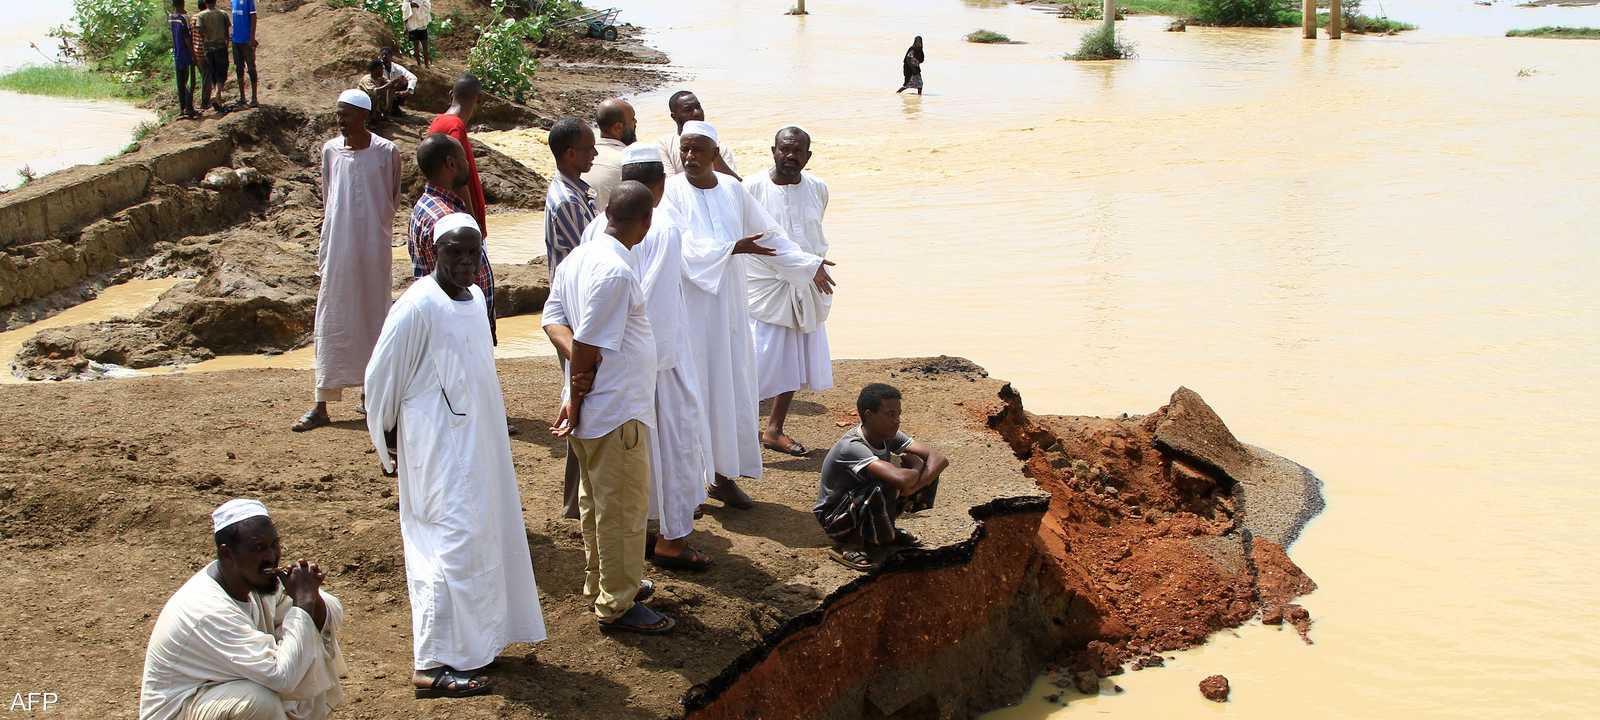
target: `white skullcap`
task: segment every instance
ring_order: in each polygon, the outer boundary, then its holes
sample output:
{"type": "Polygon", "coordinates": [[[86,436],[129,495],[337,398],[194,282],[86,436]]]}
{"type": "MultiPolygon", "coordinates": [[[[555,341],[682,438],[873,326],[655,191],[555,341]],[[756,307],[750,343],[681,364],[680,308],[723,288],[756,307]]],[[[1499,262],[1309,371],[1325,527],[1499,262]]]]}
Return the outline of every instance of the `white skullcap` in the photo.
{"type": "Polygon", "coordinates": [[[268,512],[264,505],[257,500],[240,498],[230,500],[217,507],[212,513],[213,525],[213,533],[238,522],[255,517],[268,517],[268,512]]]}
{"type": "Polygon", "coordinates": [[[481,231],[474,217],[467,213],[456,212],[445,216],[436,221],[433,230],[433,240],[436,245],[447,233],[461,228],[468,227],[479,231],[481,237],[481,231]]]}
{"type": "Polygon", "coordinates": [[[623,156],[622,164],[663,163],[662,157],[657,147],[646,143],[635,143],[627,148],[623,156]]]}
{"type": "Polygon", "coordinates": [[[338,103],[345,104],[360,108],[370,112],[372,108],[371,98],[363,91],[356,89],[347,89],[342,92],[338,99],[338,103]]]}
{"type": "Polygon", "coordinates": [[[697,135],[705,137],[713,141],[713,143],[718,143],[719,139],[715,128],[707,122],[691,120],[685,123],[680,134],[684,136],[693,135],[697,135]]]}

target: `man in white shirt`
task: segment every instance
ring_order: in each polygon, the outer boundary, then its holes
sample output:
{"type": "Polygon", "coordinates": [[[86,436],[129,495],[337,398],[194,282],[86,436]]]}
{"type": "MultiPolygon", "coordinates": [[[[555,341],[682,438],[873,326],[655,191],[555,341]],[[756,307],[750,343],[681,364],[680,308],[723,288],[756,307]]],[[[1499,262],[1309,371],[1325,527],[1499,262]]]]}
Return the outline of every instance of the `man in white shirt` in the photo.
{"type": "Polygon", "coordinates": [[[416,75],[392,60],[393,49],[384,46],[377,61],[377,67],[370,67],[370,79],[366,82],[373,87],[361,87],[373,95],[377,105],[377,116],[404,115],[403,104],[415,91],[418,80],[416,75]]]}
{"type": "Polygon", "coordinates": [[[645,297],[629,248],[641,243],[651,227],[653,196],[643,184],[631,181],[618,184],[605,211],[608,219],[604,235],[571,251],[555,273],[543,314],[544,329],[564,359],[568,376],[594,373],[588,389],[565,382],[561,409],[551,432],[558,437],[568,437],[580,471],[579,508],[586,559],[584,595],[593,599],[600,630],[661,634],[670,633],[676,622],[636,600],[650,586],[642,585],[652,449],[650,437],[655,418],[656,345],[646,310],[645,297]]]}
{"type": "Polygon", "coordinates": [[[595,124],[600,136],[595,145],[596,155],[589,170],[582,174],[581,178],[595,194],[596,208],[604,208],[608,202],[611,191],[620,181],[624,150],[637,141],[635,112],[631,104],[620,98],[612,98],[604,101],[597,107],[595,124]]]}
{"type": "Polygon", "coordinates": [[[428,29],[432,19],[431,0],[403,0],[402,9],[407,37],[412,45],[412,56],[421,67],[431,67],[431,50],[429,46],[428,29]]]}
{"type": "MultiPolygon", "coordinates": [[[[668,104],[669,114],[675,124],[676,130],[664,136],[658,140],[668,178],[683,173],[685,169],[681,155],[681,135],[685,123],[692,121],[705,122],[705,113],[697,97],[691,91],[678,91],[670,96],[668,104]]],[[[719,153],[712,170],[730,176],[737,180],[743,179],[738,175],[732,149],[725,146],[719,146],[719,153]]]]}
{"type": "MultiPolygon", "coordinates": [[[[799,389],[824,390],[832,387],[831,357],[824,324],[831,307],[832,295],[818,289],[812,282],[788,282],[765,258],[755,257],[747,264],[752,333],[756,350],[758,398],[774,400],[770,417],[761,439],[764,448],[803,458],[810,451],[785,433],[784,424],[794,394],[799,389]]],[[[825,258],[829,247],[821,224],[829,199],[827,184],[803,170],[811,157],[810,136],[800,128],[789,126],[777,132],[772,149],[774,168],[745,181],[745,188],[783,228],[787,237],[803,251],[825,258]]]]}
{"type": "Polygon", "coordinates": [[[217,559],[193,575],[165,604],[156,622],[146,653],[139,703],[139,720],[323,720],[344,699],[339,679],[345,668],[336,636],[343,622],[340,601],[319,589],[325,576],[314,561],[298,560],[281,567],[279,536],[263,505],[256,500],[234,498],[212,512],[217,559]]]}

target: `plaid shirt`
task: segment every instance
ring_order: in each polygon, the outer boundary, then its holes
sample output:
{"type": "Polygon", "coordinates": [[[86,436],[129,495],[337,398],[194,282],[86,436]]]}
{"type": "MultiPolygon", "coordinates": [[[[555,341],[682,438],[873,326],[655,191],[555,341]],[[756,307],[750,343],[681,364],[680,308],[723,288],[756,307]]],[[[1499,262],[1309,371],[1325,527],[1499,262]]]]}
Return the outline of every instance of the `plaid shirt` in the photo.
{"type": "Polygon", "coordinates": [[[581,179],[574,181],[558,173],[549,185],[546,200],[544,228],[548,269],[551,279],[561,261],[580,244],[584,230],[597,214],[593,192],[581,179]]]}
{"type": "MultiPolygon", "coordinates": [[[[416,203],[409,226],[408,248],[412,261],[414,277],[420,278],[432,273],[436,264],[433,230],[437,221],[452,213],[472,214],[465,202],[449,190],[428,183],[416,203]]],[[[494,318],[494,277],[485,246],[480,259],[480,270],[474,283],[482,290],[490,316],[494,318]]]]}

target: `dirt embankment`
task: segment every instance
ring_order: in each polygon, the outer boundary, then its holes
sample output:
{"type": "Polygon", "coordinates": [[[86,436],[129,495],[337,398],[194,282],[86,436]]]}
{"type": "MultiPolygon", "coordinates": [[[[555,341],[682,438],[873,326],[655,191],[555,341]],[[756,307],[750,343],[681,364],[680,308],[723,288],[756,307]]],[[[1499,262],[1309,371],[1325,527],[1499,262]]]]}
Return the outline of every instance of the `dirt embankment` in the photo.
{"type": "Polygon", "coordinates": [[[867,381],[892,381],[906,393],[906,431],[945,450],[954,461],[934,508],[901,521],[927,543],[865,578],[827,561],[827,541],[810,515],[822,453],[806,458],[766,455],[766,478],[750,483],[758,507],[743,513],[713,507],[692,539],[717,561],[707,574],[650,573],[661,587],[655,604],[683,621],[672,638],[609,638],[598,634],[581,593],[581,539],[575,523],[558,518],[562,449],[543,432],[556,411],[558,371],[548,359],[500,363],[509,412],[521,432],[511,442],[550,640],[507,649],[494,670],[496,694],[462,701],[415,702],[406,685],[410,656],[409,618],[393,481],[380,476],[352,402],[334,405],[334,427],[298,436],[281,429],[303,409],[311,374],[299,371],[246,371],[106,382],[0,387],[0,396],[28,411],[0,421],[0,572],[15,580],[0,587],[0,623],[18,647],[50,649],[0,655],[0,673],[63,690],[63,717],[131,718],[145,640],[163,601],[211,553],[206,514],[229,496],[259,496],[274,510],[290,556],[314,556],[333,571],[328,585],[350,612],[346,718],[711,718],[969,717],[1016,699],[1047,664],[1073,670],[1092,680],[1268,611],[1299,618],[1288,600],[1315,588],[1245,508],[1311,505],[1317,490],[1307,474],[1277,482],[1226,476],[1204,467],[1219,460],[1209,449],[1174,451],[1181,438],[1195,448],[1245,448],[1251,473],[1279,460],[1234,444],[1205,445],[1233,438],[1187,390],[1153,415],[1118,420],[1029,415],[1015,392],[963,360],[839,361],[836,389],[797,400],[790,431],[821,448],[853,422],[853,391],[867,381]]]}
{"type": "MultiPolygon", "coordinates": [[[[352,8],[335,9],[322,2],[262,2],[260,66],[264,107],[196,121],[176,121],[155,131],[131,154],[103,164],[55,173],[12,193],[0,194],[0,225],[9,228],[0,244],[0,330],[20,326],[92,297],[101,287],[134,277],[189,278],[136,318],[43,331],[25,346],[10,371],[36,380],[81,375],[94,361],[138,368],[202,360],[217,354],[282,351],[302,344],[309,338],[316,294],[315,256],[321,217],[319,148],[336,130],[332,124],[332,99],[362,72],[389,35],[374,16],[352,8]]],[[[547,125],[560,114],[588,115],[598,98],[659,82],[661,72],[639,65],[659,61],[659,54],[628,41],[593,50],[598,41],[572,40],[548,48],[533,98],[525,105],[491,97],[475,120],[486,127],[505,128],[547,125]]],[[[405,220],[423,183],[410,158],[433,113],[446,109],[450,82],[463,70],[471,33],[470,26],[447,38],[433,68],[411,68],[420,78],[410,114],[372,129],[400,145],[405,162],[405,189],[393,231],[397,256],[405,257],[405,220]]],[[[528,168],[480,143],[475,150],[490,208],[541,208],[546,181],[528,168]]],[[[532,313],[543,302],[543,268],[497,267],[502,314],[532,313]]],[[[484,12],[480,2],[457,0],[440,8],[469,19],[484,12]]],[[[397,262],[397,283],[410,274],[407,265],[397,262]]]]}

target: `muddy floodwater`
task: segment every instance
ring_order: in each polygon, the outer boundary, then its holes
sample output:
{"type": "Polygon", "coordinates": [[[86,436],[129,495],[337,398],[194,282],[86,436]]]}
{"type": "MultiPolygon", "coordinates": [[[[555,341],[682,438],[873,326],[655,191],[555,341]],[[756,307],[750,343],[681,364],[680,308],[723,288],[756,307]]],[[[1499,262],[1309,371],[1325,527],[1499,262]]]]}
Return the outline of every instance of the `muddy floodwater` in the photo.
{"type": "MultiPolygon", "coordinates": [[[[1134,17],[1118,25],[1140,54],[1133,62],[1074,64],[1059,59],[1089,26],[998,3],[916,0],[811,3],[809,18],[783,17],[781,3],[625,0],[617,3],[686,74],[686,81],[636,99],[642,140],[667,132],[666,94],[692,86],[746,174],[767,168],[771,132],[793,122],[815,136],[813,168],[833,189],[827,227],[840,285],[829,330],[834,352],[847,357],[960,354],[1015,382],[1033,410],[1102,414],[1153,410],[1180,384],[1198,389],[1241,437],[1310,466],[1325,480],[1329,507],[1291,552],[1322,589],[1303,599],[1316,621],[1309,647],[1291,632],[1255,625],[1221,635],[1163,667],[1114,677],[1123,690],[1047,704],[1043,688],[997,717],[1466,717],[1582,717],[1599,707],[1600,562],[1593,550],[1600,443],[1600,200],[1600,43],[1498,38],[1507,27],[1600,23],[1600,8],[1525,9],[1442,2],[1383,3],[1389,16],[1424,26],[1413,34],[1304,42],[1294,30],[1164,29],[1165,19],[1134,17]],[[926,96],[895,95],[902,52],[916,33],[927,42],[926,96]],[[1213,672],[1228,675],[1235,692],[1226,707],[1203,701],[1195,685],[1213,672]],[[959,37],[982,26],[1027,44],[975,47],[959,37]]],[[[493,137],[491,144],[549,165],[539,133],[493,137]]],[[[537,221],[490,239],[542,253],[537,221]]]]}
{"type": "MultiPolygon", "coordinates": [[[[16,187],[20,182],[19,171],[25,167],[38,176],[78,164],[93,164],[117,153],[130,142],[135,128],[142,122],[158,120],[156,114],[124,102],[72,100],[29,95],[0,91],[0,128],[5,128],[11,140],[0,144],[0,189],[16,187]]],[[[0,30],[0,75],[27,64],[46,64],[54,57],[54,40],[46,36],[50,28],[70,21],[72,5],[64,0],[34,3],[5,0],[0,1],[0,14],[6,19],[0,30]],[[31,41],[39,50],[28,47],[31,41]]]]}
{"type": "MultiPolygon", "coordinates": [[[[838,357],[961,354],[1015,383],[1033,411],[1107,415],[1156,409],[1179,384],[1198,390],[1241,438],[1306,464],[1324,479],[1329,509],[1308,528],[1291,553],[1322,588],[1302,601],[1315,620],[1310,647],[1290,632],[1253,623],[1159,667],[1112,678],[1123,690],[1046,702],[1046,685],[994,718],[1151,717],[1589,717],[1600,704],[1600,557],[1594,552],[1600,437],[1600,42],[1503,39],[1503,29],[1548,24],[1600,25],[1600,8],[1479,7],[1469,2],[1384,2],[1388,15],[1424,26],[1418,33],[1305,42],[1292,30],[1191,29],[1167,34],[1165,18],[1132,17],[1117,27],[1139,50],[1131,62],[1074,64],[1059,59],[1090,26],[1004,3],[927,0],[813,1],[809,18],[784,17],[783,2],[619,0],[623,20],[641,25],[687,80],[637,98],[642,141],[667,133],[666,94],[692,86],[746,174],[763,171],[773,130],[799,123],[815,137],[813,169],[833,190],[826,226],[840,283],[828,332],[838,357]],[[927,42],[926,96],[897,95],[901,55],[914,34],[927,42]],[[1234,697],[1226,707],[1202,700],[1195,684],[1215,672],[1230,677],[1234,697]],[[959,38],[982,26],[1025,43],[977,47],[959,38]]],[[[538,213],[491,216],[490,255],[517,263],[544,254],[538,213]]],[[[502,353],[549,353],[532,317],[501,321],[502,353]]],[[[548,169],[542,132],[485,134],[484,141],[548,169]]],[[[307,350],[268,359],[221,359],[197,368],[310,364],[307,350]]],[[[139,308],[155,298],[147,285],[106,301],[139,308]]]]}

